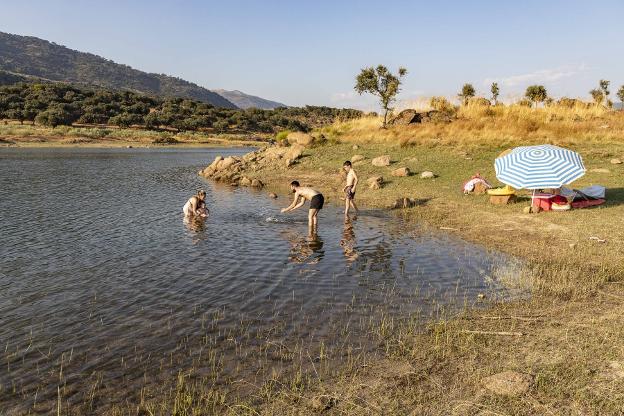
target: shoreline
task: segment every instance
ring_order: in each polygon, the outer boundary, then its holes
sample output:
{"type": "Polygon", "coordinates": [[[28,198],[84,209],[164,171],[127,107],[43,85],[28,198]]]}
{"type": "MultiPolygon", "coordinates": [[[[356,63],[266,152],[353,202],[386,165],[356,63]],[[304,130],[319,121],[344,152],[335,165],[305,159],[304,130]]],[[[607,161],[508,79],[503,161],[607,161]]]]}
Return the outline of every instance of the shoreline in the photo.
{"type": "Polygon", "coordinates": [[[530,298],[492,303],[483,309],[467,308],[456,316],[430,322],[421,334],[401,323],[382,344],[383,355],[364,368],[354,369],[311,384],[302,392],[279,391],[274,398],[259,401],[256,408],[268,414],[294,414],[317,409],[320,397],[324,408],[340,414],[355,414],[368,409],[383,409],[389,413],[415,409],[422,414],[452,414],[460,404],[467,414],[485,408],[495,411],[533,414],[551,411],[557,415],[564,409],[600,409],[607,414],[624,411],[624,394],[618,394],[619,401],[605,402],[601,389],[608,383],[624,384],[624,371],[613,376],[613,368],[624,368],[624,355],[617,346],[617,338],[624,336],[624,272],[618,265],[624,260],[624,229],[610,220],[624,214],[624,191],[618,185],[624,177],[624,170],[617,166],[599,169],[613,153],[624,152],[624,145],[607,144],[597,149],[595,144],[582,149],[587,155],[588,174],[579,184],[602,183],[608,187],[608,204],[601,208],[558,213],[522,214],[522,205],[528,205],[526,197],[509,206],[491,206],[482,195],[461,195],[461,180],[478,170],[489,179],[494,179],[492,159],[502,150],[498,148],[477,152],[459,151],[451,147],[401,146],[372,143],[354,145],[347,142],[315,145],[304,149],[294,164],[280,158],[262,163],[262,155],[272,148],[255,152],[230,176],[203,170],[203,176],[225,182],[244,177],[262,180],[265,190],[282,194],[290,180],[297,179],[304,184],[318,187],[332,203],[340,200],[342,179],[338,172],[343,160],[350,160],[353,154],[361,154],[366,158],[353,166],[361,177],[357,201],[361,208],[387,208],[397,198],[409,197],[420,202],[413,207],[393,211],[413,224],[421,222],[438,230],[524,260],[527,265],[523,278],[531,284],[530,298]],[[508,394],[502,387],[491,386],[488,379],[510,375],[521,381],[519,391],[508,394]],[[385,184],[380,190],[367,190],[366,179],[376,174],[383,175],[385,184]],[[390,153],[391,166],[378,168],[371,165],[372,157],[390,153]],[[405,177],[393,177],[390,171],[405,166],[417,174],[405,177]],[[427,169],[436,173],[435,179],[420,179],[418,173],[427,169]],[[598,244],[587,238],[595,234],[604,237],[608,245],[598,244]],[[359,383],[371,384],[375,387],[362,390],[353,387],[359,383]],[[573,336],[574,341],[563,345],[557,340],[573,336]],[[578,327],[578,322],[593,323],[578,327]],[[589,393],[577,396],[584,389],[589,393]]]}

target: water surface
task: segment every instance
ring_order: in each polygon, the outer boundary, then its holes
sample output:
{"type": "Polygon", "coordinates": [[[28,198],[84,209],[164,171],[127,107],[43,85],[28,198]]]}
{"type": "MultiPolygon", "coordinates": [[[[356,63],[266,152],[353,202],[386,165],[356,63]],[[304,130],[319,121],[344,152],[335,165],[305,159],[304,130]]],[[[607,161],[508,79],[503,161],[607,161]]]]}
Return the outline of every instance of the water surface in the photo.
{"type": "Polygon", "coordinates": [[[443,303],[476,299],[476,294],[489,288],[486,279],[492,272],[492,257],[483,248],[410,226],[387,214],[365,211],[357,220],[344,224],[340,207],[329,205],[320,214],[318,239],[307,239],[306,209],[284,216],[278,210],[290,202],[285,195],[274,201],[261,192],[216,185],[197,176],[197,171],[211,162],[217,154],[241,154],[245,149],[5,149],[0,152],[0,344],[4,354],[0,378],[0,407],[15,415],[35,410],[43,414],[55,410],[60,396],[64,406],[91,400],[92,409],[101,410],[114,401],[134,400],[143,384],[166,383],[182,370],[214,371],[215,358],[206,358],[205,350],[218,355],[220,378],[245,377],[258,373],[255,358],[241,346],[322,343],[328,348],[344,346],[346,333],[361,345],[362,339],[353,334],[381,310],[388,316],[421,310],[426,317],[443,303]],[[211,215],[203,224],[184,224],[181,206],[198,188],[205,188],[211,215]],[[107,399],[95,400],[95,390],[107,399]]]}

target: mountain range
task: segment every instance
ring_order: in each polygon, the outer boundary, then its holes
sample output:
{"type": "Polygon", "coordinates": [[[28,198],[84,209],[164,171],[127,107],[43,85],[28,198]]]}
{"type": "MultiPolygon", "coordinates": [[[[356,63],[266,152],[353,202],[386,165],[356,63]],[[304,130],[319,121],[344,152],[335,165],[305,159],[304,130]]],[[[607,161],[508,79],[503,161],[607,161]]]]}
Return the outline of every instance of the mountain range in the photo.
{"type": "Polygon", "coordinates": [[[0,32],[0,84],[24,81],[40,80],[64,82],[130,91],[164,97],[179,97],[195,99],[223,108],[245,108],[254,107],[268,109],[285,105],[239,92],[219,90],[222,94],[208,89],[183,79],[162,74],[147,73],[93,54],[74,50],[43,39],[0,32]]]}

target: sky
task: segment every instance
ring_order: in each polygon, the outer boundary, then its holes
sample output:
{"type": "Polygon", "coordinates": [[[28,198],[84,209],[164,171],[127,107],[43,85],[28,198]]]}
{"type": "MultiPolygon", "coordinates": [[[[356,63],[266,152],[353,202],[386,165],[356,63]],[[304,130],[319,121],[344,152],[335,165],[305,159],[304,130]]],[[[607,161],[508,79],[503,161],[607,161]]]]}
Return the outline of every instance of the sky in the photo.
{"type": "Polygon", "coordinates": [[[398,99],[404,103],[418,102],[434,95],[454,97],[464,83],[472,83],[480,95],[488,96],[491,82],[499,82],[502,98],[509,100],[519,98],[529,84],[543,84],[551,96],[589,97],[588,91],[597,86],[599,78],[610,80],[612,97],[624,80],[624,0],[602,1],[536,1],[532,0],[512,1],[366,1],[279,1],[269,0],[247,1],[132,1],[0,0],[0,31],[43,38],[76,50],[94,53],[141,70],[177,76],[211,89],[238,90],[291,105],[323,105],[371,110],[377,108],[374,97],[357,95],[353,89],[356,75],[362,68],[382,64],[395,72],[401,65],[408,70],[398,99]]]}

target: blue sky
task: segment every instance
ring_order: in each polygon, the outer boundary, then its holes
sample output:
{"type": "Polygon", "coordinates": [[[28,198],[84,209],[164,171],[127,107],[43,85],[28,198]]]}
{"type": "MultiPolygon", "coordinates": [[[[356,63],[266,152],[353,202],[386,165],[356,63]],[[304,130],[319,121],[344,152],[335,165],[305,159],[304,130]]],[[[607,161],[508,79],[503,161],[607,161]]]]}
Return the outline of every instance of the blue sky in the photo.
{"type": "Polygon", "coordinates": [[[498,81],[504,98],[518,97],[529,84],[542,83],[553,96],[586,96],[602,77],[611,81],[612,98],[624,79],[624,1],[405,1],[156,1],[28,1],[0,0],[0,31],[40,37],[78,50],[91,52],[145,71],[175,75],[209,88],[237,89],[291,105],[306,104],[374,108],[374,100],[353,93],[354,78],[360,68],[382,63],[393,69],[403,66],[409,69],[400,98],[408,101],[434,95],[454,96],[464,82],[471,82],[481,94],[487,94],[492,81],[498,81]]]}

